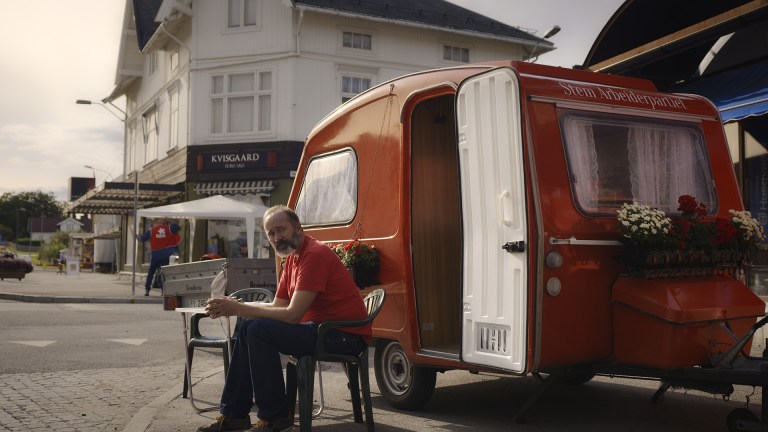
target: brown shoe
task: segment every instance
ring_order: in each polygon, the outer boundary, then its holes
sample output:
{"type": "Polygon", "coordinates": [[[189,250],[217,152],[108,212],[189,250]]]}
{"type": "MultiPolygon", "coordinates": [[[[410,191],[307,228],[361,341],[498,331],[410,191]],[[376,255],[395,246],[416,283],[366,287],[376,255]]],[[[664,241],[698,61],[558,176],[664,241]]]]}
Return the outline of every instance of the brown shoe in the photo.
{"type": "Polygon", "coordinates": [[[273,432],[280,432],[289,429],[293,427],[293,418],[289,416],[281,419],[271,420],[267,420],[259,419],[253,426],[249,431],[250,432],[268,431],[273,432]]]}
{"type": "Polygon", "coordinates": [[[225,417],[224,415],[217,417],[215,422],[207,426],[202,426],[197,429],[197,432],[232,432],[248,430],[251,426],[250,417],[248,416],[241,418],[237,418],[225,417]]]}

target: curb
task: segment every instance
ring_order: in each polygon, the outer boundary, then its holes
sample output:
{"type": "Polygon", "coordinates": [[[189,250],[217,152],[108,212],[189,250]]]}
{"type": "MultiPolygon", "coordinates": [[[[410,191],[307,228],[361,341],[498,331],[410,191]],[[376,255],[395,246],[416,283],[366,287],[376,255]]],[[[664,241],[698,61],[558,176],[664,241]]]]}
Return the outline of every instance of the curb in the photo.
{"type": "Polygon", "coordinates": [[[144,297],[122,298],[101,298],[87,297],[65,296],[37,295],[6,293],[0,293],[0,300],[7,300],[23,302],[38,303],[125,303],[148,304],[162,304],[164,300],[160,297],[144,297]]]}
{"type": "MultiPolygon", "coordinates": [[[[122,432],[143,432],[150,427],[158,411],[172,401],[181,396],[183,384],[178,384],[140,409],[138,413],[133,416],[122,432]]],[[[203,380],[212,376],[223,372],[223,367],[220,366],[213,369],[206,371],[201,378],[191,383],[193,385],[203,380]]]]}

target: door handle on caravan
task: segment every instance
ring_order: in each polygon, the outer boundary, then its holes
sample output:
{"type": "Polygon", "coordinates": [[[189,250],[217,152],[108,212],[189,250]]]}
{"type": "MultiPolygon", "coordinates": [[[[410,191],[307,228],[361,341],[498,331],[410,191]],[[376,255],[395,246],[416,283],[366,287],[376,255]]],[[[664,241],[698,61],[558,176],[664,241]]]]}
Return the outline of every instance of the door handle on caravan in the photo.
{"type": "Polygon", "coordinates": [[[516,241],[514,242],[508,242],[502,246],[502,250],[503,249],[510,253],[520,252],[524,252],[525,250],[525,242],[523,241],[516,241]]]}
{"type": "Polygon", "coordinates": [[[511,195],[509,191],[505,190],[499,194],[498,199],[499,205],[499,209],[501,213],[500,217],[503,224],[507,226],[512,226],[512,206],[511,195]]]}

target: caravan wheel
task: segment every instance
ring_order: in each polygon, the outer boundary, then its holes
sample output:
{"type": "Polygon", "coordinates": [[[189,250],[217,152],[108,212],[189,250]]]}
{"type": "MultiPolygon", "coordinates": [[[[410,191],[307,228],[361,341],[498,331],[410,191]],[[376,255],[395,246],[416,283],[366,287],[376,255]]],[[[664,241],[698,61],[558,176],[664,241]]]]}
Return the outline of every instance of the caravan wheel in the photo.
{"type": "Polygon", "coordinates": [[[374,365],[376,380],[382,395],[393,408],[408,410],[413,410],[423,407],[429,400],[434,390],[436,381],[436,370],[431,368],[416,367],[411,364],[399,342],[382,340],[376,345],[374,365]]]}

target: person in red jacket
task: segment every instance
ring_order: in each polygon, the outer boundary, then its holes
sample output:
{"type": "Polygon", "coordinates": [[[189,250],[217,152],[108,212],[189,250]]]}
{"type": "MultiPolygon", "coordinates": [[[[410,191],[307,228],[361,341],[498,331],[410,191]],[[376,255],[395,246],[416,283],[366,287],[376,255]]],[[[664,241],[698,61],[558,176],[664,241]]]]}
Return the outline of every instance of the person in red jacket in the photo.
{"type": "Polygon", "coordinates": [[[161,219],[141,236],[139,238],[140,241],[145,242],[149,240],[151,253],[150,266],[147,275],[145,285],[145,296],[148,296],[151,289],[155,273],[160,266],[168,265],[170,256],[174,254],[179,255],[179,246],[181,239],[178,233],[181,227],[175,223],[171,223],[165,218],[161,219]]]}

